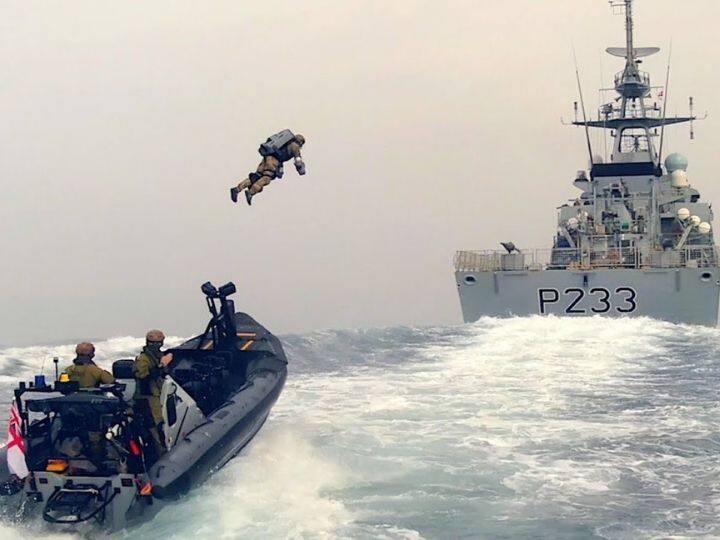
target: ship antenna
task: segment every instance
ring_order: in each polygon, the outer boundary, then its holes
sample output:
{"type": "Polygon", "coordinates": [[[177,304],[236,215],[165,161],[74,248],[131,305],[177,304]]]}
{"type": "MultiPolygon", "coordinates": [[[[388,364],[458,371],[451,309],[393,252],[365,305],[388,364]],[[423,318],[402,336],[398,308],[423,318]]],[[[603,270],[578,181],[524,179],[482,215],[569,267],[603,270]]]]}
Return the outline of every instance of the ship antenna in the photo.
{"type": "Polygon", "coordinates": [[[632,0],[625,0],[626,8],[625,12],[626,18],[626,26],[627,62],[628,65],[636,66],[635,61],[634,37],[633,34],[634,27],[633,23],[632,6],[632,0]]]}
{"type": "MultiPolygon", "coordinates": [[[[689,97],[689,105],[690,117],[694,119],[694,99],[691,95],[691,97],[689,97]]],[[[695,136],[694,129],[694,120],[690,120],[690,140],[694,140],[695,136]]]]}
{"type": "Polygon", "coordinates": [[[574,42],[572,46],[575,69],[577,83],[583,117],[583,122],[585,129],[586,139],[589,156],[591,171],[594,166],[594,163],[588,125],[587,120],[586,111],[579,73],[578,64],[574,42]]]}
{"type": "MultiPolygon", "coordinates": [[[[603,114],[603,158],[604,162],[607,162],[607,125],[608,115],[603,114]]],[[[603,67],[602,54],[600,54],[599,65],[600,63],[600,74],[601,88],[605,89],[604,78],[604,74],[603,67]]],[[[602,89],[598,96],[598,102],[599,110],[603,103],[602,103],[604,96],[602,89]]]]}
{"type": "Polygon", "coordinates": [[[669,49],[668,60],[664,93],[663,111],[661,133],[658,157],[658,167],[661,167],[664,141],[664,136],[665,130],[669,88],[670,72],[671,68],[672,46],[672,40],[669,49]]]}

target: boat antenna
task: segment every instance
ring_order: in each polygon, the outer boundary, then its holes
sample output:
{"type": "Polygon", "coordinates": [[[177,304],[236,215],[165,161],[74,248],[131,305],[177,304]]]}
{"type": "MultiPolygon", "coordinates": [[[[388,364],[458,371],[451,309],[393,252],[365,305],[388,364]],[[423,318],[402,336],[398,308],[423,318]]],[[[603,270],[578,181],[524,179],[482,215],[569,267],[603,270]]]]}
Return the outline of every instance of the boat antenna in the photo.
{"type": "Polygon", "coordinates": [[[592,152],[592,148],[590,138],[589,129],[587,121],[586,111],[579,73],[577,57],[574,42],[572,46],[576,78],[582,111],[583,117],[583,124],[585,128],[586,139],[589,156],[590,168],[594,167],[594,162],[592,152]]]}
{"type": "Polygon", "coordinates": [[[666,118],[669,90],[669,84],[671,67],[672,47],[672,40],[669,47],[668,59],[664,92],[664,96],[663,111],[661,133],[658,157],[658,167],[661,167],[662,163],[662,159],[666,118]]]}

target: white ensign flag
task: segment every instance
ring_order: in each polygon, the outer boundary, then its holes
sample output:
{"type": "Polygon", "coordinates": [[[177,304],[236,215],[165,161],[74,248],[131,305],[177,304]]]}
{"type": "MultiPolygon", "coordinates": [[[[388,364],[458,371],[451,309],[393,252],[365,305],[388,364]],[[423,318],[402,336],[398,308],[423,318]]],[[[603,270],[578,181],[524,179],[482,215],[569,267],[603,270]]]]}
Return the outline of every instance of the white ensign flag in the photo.
{"type": "Polygon", "coordinates": [[[29,473],[25,459],[25,442],[22,436],[21,425],[21,420],[16,403],[14,400],[11,410],[10,418],[8,426],[7,459],[9,471],[22,479],[26,477],[29,473]]]}

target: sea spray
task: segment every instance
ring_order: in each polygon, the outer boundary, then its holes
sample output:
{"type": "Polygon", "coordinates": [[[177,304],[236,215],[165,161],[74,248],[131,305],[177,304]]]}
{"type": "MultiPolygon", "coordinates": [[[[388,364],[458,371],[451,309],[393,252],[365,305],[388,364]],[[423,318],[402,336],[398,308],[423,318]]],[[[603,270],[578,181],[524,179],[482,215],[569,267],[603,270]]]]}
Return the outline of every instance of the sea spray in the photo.
{"type": "MultiPolygon", "coordinates": [[[[264,430],[238,457],[178,503],[163,509],[154,520],[122,535],[130,539],[153,535],[175,538],[455,538],[459,537],[588,538],[719,537],[720,490],[718,486],[720,439],[717,434],[720,330],[641,320],[535,318],[484,319],[475,324],[452,327],[328,331],[282,337],[290,361],[288,383],[264,430]]],[[[0,351],[0,373],[8,377],[29,376],[41,362],[38,352],[51,356],[66,349],[33,347],[0,351]]],[[[133,337],[96,343],[101,362],[132,356],[143,341],[133,337]]],[[[9,397],[10,385],[4,381],[0,389],[9,397]]]]}

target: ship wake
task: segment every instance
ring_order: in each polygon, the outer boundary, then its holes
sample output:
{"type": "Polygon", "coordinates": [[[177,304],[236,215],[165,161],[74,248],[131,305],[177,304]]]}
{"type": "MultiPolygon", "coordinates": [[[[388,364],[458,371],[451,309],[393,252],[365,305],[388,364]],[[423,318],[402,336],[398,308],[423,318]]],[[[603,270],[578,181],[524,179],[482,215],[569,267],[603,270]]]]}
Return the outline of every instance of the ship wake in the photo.
{"type": "MultiPolygon", "coordinates": [[[[283,337],[290,364],[289,382],[266,427],[243,453],[176,505],[165,507],[153,521],[127,533],[127,537],[310,538],[396,538],[481,537],[625,538],[720,535],[717,453],[720,445],[717,433],[720,332],[715,329],[669,324],[646,319],[570,319],[534,317],[502,320],[485,318],[475,324],[455,327],[331,331],[283,337]]],[[[33,347],[0,351],[0,373],[10,379],[35,373],[43,359],[66,349],[33,347]]],[[[98,344],[101,361],[132,354],[141,340],[122,338],[98,344]]],[[[5,522],[3,532],[38,537],[41,524],[15,525],[5,522]]]]}

